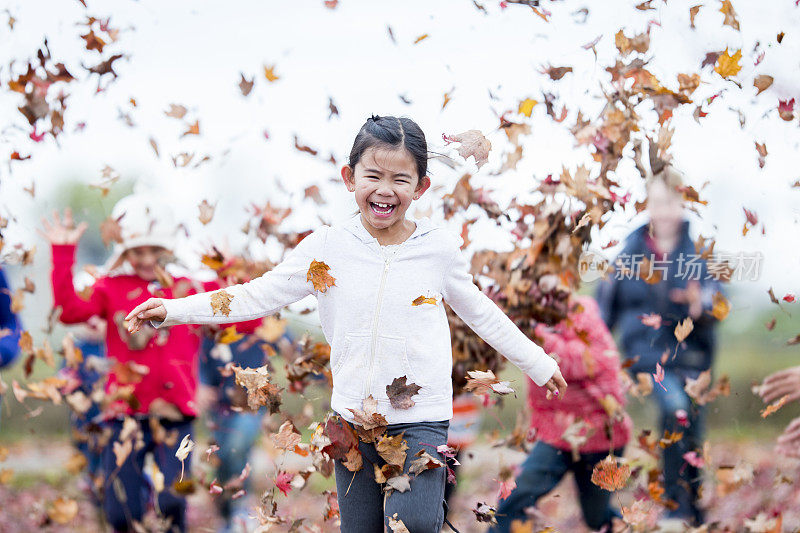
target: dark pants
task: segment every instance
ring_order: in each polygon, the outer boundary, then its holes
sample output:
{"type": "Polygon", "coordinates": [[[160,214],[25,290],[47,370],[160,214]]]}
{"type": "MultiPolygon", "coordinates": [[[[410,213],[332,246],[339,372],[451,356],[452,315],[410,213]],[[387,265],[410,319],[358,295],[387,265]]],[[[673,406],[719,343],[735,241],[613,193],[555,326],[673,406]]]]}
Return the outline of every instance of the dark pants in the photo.
{"type": "MultiPolygon", "coordinates": [[[[117,468],[113,445],[114,441],[118,442],[123,421],[115,420],[108,422],[114,433],[102,453],[102,463],[104,479],[103,508],[107,520],[116,531],[134,531],[133,522],[142,520],[154,490],[143,471],[145,455],[151,453],[156,464],[164,477],[164,490],[159,493],[156,503],[156,512],[166,520],[170,520],[172,525],[168,531],[186,531],[185,515],[186,509],[186,498],[176,495],[172,488],[173,483],[179,480],[181,473],[181,463],[175,454],[184,436],[191,433],[191,419],[186,419],[179,422],[160,421],[168,433],[177,430],[177,439],[172,446],[154,442],[152,432],[146,419],[139,424],[142,434],[143,447],[137,450],[133,449],[121,466],[117,468]]],[[[191,453],[184,462],[184,480],[191,478],[191,453]]]]}
{"type": "MultiPolygon", "coordinates": [[[[581,454],[578,461],[574,461],[570,451],[564,451],[539,441],[534,446],[531,452],[521,466],[516,481],[516,487],[508,497],[500,502],[496,513],[497,525],[490,531],[497,532],[509,532],[514,520],[526,521],[525,509],[533,506],[556,486],[567,472],[572,471],[577,484],[580,504],[585,521],[590,529],[597,530],[606,525],[610,526],[612,518],[620,515],[609,505],[612,492],[602,489],[590,481],[594,466],[609,454],[605,452],[581,454]]],[[[621,447],[613,452],[615,456],[621,456],[624,451],[621,447]]]]}
{"type": "MultiPolygon", "coordinates": [[[[439,533],[444,520],[444,495],[447,470],[443,467],[426,470],[410,479],[411,490],[404,492],[392,491],[384,501],[383,486],[375,481],[373,464],[380,466],[385,464],[373,445],[359,442],[363,460],[363,467],[356,473],[351,472],[339,461],[335,461],[335,472],[341,523],[341,531],[349,533],[374,533],[388,530],[388,519],[393,517],[402,521],[411,533],[439,533]]],[[[447,443],[448,421],[388,425],[387,434],[391,436],[403,433],[408,447],[404,469],[407,473],[416,453],[423,449],[443,462],[444,458],[435,448],[447,443]]]]}
{"type": "Polygon", "coordinates": [[[656,382],[653,393],[659,407],[661,436],[665,430],[672,432],[683,432],[683,438],[663,450],[663,469],[665,497],[678,503],[678,509],[667,512],[669,517],[675,517],[701,524],[704,522],[704,513],[698,504],[702,471],[685,461],[684,454],[693,450],[702,450],[704,433],[705,411],[703,406],[695,405],[684,389],[686,378],[696,378],[701,372],[671,368],[667,368],[662,382],[664,389],[656,382]],[[686,411],[687,416],[683,425],[676,414],[680,410],[686,411]]]}

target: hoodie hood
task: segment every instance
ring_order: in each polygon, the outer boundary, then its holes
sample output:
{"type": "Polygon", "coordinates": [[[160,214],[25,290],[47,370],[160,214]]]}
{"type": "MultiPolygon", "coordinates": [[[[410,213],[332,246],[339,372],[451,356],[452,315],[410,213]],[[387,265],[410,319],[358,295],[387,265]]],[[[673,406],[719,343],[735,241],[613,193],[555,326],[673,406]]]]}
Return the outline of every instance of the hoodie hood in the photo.
{"type": "MultiPolygon", "coordinates": [[[[377,242],[377,239],[370,234],[363,224],[360,213],[357,213],[348,220],[344,225],[346,229],[358,238],[364,243],[377,242]]],[[[418,219],[408,219],[416,224],[416,229],[408,239],[410,240],[425,234],[437,228],[428,217],[418,219]]]]}

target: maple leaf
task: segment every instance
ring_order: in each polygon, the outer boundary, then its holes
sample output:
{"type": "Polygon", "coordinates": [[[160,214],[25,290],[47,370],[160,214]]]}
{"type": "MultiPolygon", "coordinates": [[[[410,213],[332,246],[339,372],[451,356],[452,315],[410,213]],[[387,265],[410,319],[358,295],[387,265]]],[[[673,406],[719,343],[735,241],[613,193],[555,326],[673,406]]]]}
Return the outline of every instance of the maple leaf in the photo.
{"type": "Polygon", "coordinates": [[[274,73],[275,65],[267,66],[265,65],[263,68],[265,78],[270,82],[273,82],[281,78],[274,73]]]}
{"type": "Polygon", "coordinates": [[[329,443],[322,447],[321,451],[330,457],[335,460],[343,460],[352,448],[358,449],[358,438],[352,427],[345,421],[337,416],[333,416],[327,420],[320,434],[328,439],[329,443]]]}
{"type": "Polygon", "coordinates": [[[323,293],[325,293],[329,287],[335,286],[335,278],[329,274],[330,268],[326,263],[314,260],[312,260],[307,273],[307,281],[311,281],[316,291],[323,293]]]}
{"type": "Polygon", "coordinates": [[[363,458],[361,453],[358,447],[351,447],[348,451],[342,463],[348,470],[352,472],[356,472],[360,470],[363,466],[363,458]]]}
{"type": "Polygon", "coordinates": [[[387,464],[396,466],[401,472],[405,463],[408,446],[404,438],[404,432],[394,436],[382,435],[375,445],[375,448],[379,455],[385,460],[387,464]]]}
{"type": "Polygon", "coordinates": [[[423,388],[413,383],[406,383],[407,377],[403,376],[398,378],[394,378],[391,384],[386,386],[386,392],[392,407],[396,409],[410,409],[415,403],[410,397],[416,395],[423,388]]]}
{"type": "Polygon", "coordinates": [[[741,50],[737,50],[733,55],[730,55],[727,48],[720,54],[716,61],[716,65],[714,69],[718,74],[724,78],[727,78],[736,75],[742,68],[738,61],[742,58],[741,50]]]}
{"type": "Polygon", "coordinates": [[[230,344],[237,341],[242,339],[245,335],[238,333],[235,326],[229,326],[224,329],[216,340],[218,343],[225,344],[230,344]]]}
{"type": "Polygon", "coordinates": [[[278,433],[272,434],[271,437],[276,447],[285,450],[293,450],[301,442],[302,438],[301,434],[296,429],[291,421],[287,420],[280,427],[278,433]]]}
{"type": "Polygon", "coordinates": [[[216,315],[218,312],[222,315],[227,317],[230,313],[230,304],[234,297],[234,296],[228,293],[224,290],[218,290],[211,294],[210,299],[212,310],[212,316],[216,315]]]}
{"type": "Polygon", "coordinates": [[[472,155],[478,168],[480,168],[488,162],[488,156],[491,149],[491,142],[478,130],[469,130],[459,134],[450,136],[443,134],[444,141],[448,144],[455,142],[461,143],[458,149],[459,155],[466,160],[472,155]]]}
{"type": "Polygon", "coordinates": [[[415,455],[416,459],[413,460],[409,466],[408,473],[415,476],[427,470],[443,467],[446,465],[441,460],[429,454],[426,450],[422,449],[415,455]]]}
{"type": "Polygon", "coordinates": [[[275,486],[285,495],[283,496],[288,496],[288,494],[292,489],[291,483],[294,478],[294,475],[290,473],[284,471],[280,471],[277,475],[275,481],[275,486]]]}
{"type": "Polygon", "coordinates": [[[612,492],[624,488],[630,476],[631,472],[630,466],[624,462],[619,458],[610,455],[594,465],[591,478],[592,483],[604,489],[612,492]]]}
{"type": "Polygon", "coordinates": [[[385,426],[388,424],[384,416],[377,412],[378,401],[370,394],[366,399],[362,400],[362,409],[348,409],[353,415],[356,423],[364,429],[369,430],[385,426]]]}
{"type": "Polygon", "coordinates": [[[182,136],[191,135],[199,135],[200,131],[199,122],[199,120],[196,120],[194,124],[190,124],[187,129],[182,135],[182,136]]]}
{"type": "Polygon", "coordinates": [[[519,103],[518,109],[518,113],[530,118],[534,107],[538,103],[535,99],[527,98],[519,103]]]}
{"type": "Polygon", "coordinates": [[[713,306],[711,311],[713,316],[718,320],[724,320],[728,315],[730,311],[731,307],[729,300],[720,292],[718,291],[713,294],[712,301],[713,306]]]}
{"type": "Polygon", "coordinates": [[[165,111],[165,115],[174,118],[178,119],[182,119],[186,114],[188,110],[185,106],[176,104],[170,104],[170,107],[168,111],[165,111]]]}
{"type": "Polygon", "coordinates": [[[281,402],[280,397],[280,388],[269,382],[269,373],[266,366],[259,367],[254,369],[249,367],[243,369],[237,365],[233,365],[232,369],[235,375],[235,383],[240,386],[245,388],[247,392],[247,399],[248,405],[251,410],[258,410],[260,406],[267,405],[271,413],[277,412],[277,409],[281,402]]]}

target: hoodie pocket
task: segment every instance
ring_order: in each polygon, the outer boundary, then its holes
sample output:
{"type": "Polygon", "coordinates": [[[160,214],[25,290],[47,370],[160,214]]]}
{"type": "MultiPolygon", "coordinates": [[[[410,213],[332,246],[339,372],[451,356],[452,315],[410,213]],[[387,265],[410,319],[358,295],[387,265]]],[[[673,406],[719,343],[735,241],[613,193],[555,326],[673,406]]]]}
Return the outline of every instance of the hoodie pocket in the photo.
{"type": "MultiPolygon", "coordinates": [[[[406,384],[414,384],[424,387],[417,374],[411,366],[408,357],[405,337],[382,335],[377,338],[376,359],[373,372],[373,395],[377,398],[387,398],[386,388],[397,378],[406,377],[406,384]]],[[[424,392],[420,389],[419,394],[424,392]]]]}
{"type": "Polygon", "coordinates": [[[365,381],[367,380],[369,371],[369,361],[371,349],[371,333],[367,332],[345,333],[343,352],[333,368],[332,373],[337,392],[353,397],[361,398],[363,394],[365,381]]]}

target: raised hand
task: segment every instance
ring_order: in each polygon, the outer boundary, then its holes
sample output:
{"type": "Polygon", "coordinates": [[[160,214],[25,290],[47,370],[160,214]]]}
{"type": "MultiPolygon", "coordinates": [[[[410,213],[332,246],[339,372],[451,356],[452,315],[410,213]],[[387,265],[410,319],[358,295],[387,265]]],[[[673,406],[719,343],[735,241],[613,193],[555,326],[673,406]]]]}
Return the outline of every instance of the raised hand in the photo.
{"type": "Polygon", "coordinates": [[[127,328],[129,333],[136,333],[146,321],[152,320],[163,321],[166,317],[166,310],[161,298],[149,298],[149,299],[135,307],[124,319],[129,322],[127,328]]]}
{"type": "Polygon", "coordinates": [[[554,397],[558,397],[559,399],[563,399],[565,392],[566,394],[567,384],[558,368],[557,368],[552,376],[545,386],[548,389],[546,395],[548,401],[554,397]]]}
{"type": "Polygon", "coordinates": [[[777,442],[776,451],[785,455],[798,458],[800,455],[800,416],[791,421],[784,431],[783,434],[778,437],[777,442]]]}
{"type": "Polygon", "coordinates": [[[63,220],[61,220],[58,210],[53,210],[53,222],[48,221],[46,217],[42,217],[42,223],[44,231],[37,228],[37,232],[52,244],[76,244],[86,230],[88,226],[87,222],[82,222],[76,227],[71,208],[67,207],[64,211],[63,220]]]}
{"type": "Polygon", "coordinates": [[[758,388],[758,393],[764,402],[771,403],[786,395],[789,396],[788,401],[800,399],[800,366],[795,366],[774,373],[766,377],[758,388]]]}

